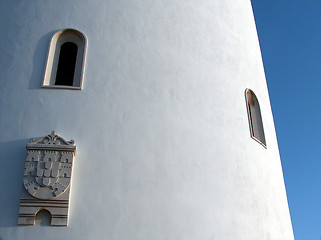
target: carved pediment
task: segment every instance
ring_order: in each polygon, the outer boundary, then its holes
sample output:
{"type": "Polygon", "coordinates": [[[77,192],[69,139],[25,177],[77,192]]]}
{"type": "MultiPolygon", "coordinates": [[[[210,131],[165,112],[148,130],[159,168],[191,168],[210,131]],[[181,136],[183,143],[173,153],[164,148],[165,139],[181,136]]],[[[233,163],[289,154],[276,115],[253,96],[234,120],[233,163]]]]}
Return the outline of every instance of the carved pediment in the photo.
{"type": "Polygon", "coordinates": [[[51,150],[70,151],[75,152],[76,148],[76,147],[73,140],[68,141],[63,138],[59,136],[53,131],[52,130],[51,134],[44,137],[38,140],[32,139],[31,139],[29,144],[26,145],[27,150],[51,150]]]}

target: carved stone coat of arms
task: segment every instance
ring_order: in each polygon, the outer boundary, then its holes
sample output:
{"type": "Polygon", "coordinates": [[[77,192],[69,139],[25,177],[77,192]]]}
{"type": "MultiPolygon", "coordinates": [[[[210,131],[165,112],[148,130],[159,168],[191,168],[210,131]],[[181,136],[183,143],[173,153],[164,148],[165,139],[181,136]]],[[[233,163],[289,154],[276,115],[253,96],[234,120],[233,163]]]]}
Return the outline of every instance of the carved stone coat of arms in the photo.
{"type": "Polygon", "coordinates": [[[68,218],[69,197],[71,180],[73,158],[76,152],[76,147],[73,140],[67,141],[53,132],[49,135],[37,140],[31,139],[30,143],[26,145],[27,151],[23,182],[24,187],[22,191],[20,203],[19,219],[18,224],[21,225],[33,225],[34,223],[36,214],[41,210],[45,210],[49,212],[51,216],[51,225],[56,226],[67,226],[68,218]]]}

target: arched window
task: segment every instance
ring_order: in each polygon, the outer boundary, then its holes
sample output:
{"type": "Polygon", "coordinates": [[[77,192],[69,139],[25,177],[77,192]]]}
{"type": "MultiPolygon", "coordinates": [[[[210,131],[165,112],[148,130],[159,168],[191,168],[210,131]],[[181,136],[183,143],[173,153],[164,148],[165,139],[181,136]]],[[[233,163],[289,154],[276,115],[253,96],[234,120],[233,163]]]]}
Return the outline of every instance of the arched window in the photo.
{"type": "Polygon", "coordinates": [[[42,87],[53,88],[76,89],[81,89],[83,80],[85,58],[86,44],[86,39],[84,35],[80,32],[76,30],[72,29],[64,29],[66,30],[61,30],[54,34],[51,40],[49,50],[46,69],[43,83],[42,87]]]}
{"type": "Polygon", "coordinates": [[[266,148],[266,143],[263,125],[261,113],[259,103],[257,98],[253,91],[249,89],[246,89],[245,93],[247,106],[248,115],[251,137],[257,141],[266,148]]]}

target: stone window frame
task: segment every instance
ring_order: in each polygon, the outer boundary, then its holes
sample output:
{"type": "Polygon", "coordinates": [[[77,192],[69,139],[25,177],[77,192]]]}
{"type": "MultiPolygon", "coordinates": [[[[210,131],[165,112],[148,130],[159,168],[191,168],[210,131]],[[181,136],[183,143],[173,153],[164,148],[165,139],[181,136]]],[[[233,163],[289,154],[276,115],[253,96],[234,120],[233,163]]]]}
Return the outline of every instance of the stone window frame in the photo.
{"type": "Polygon", "coordinates": [[[81,32],[77,30],[73,29],[62,29],[55,33],[52,37],[50,42],[45,72],[43,81],[42,88],[67,89],[72,90],[81,90],[83,87],[83,80],[84,76],[85,62],[87,46],[87,39],[85,35],[81,32]],[[57,71],[61,46],[67,42],[71,42],[77,45],[78,48],[76,60],[74,77],[72,86],[64,85],[55,85],[57,71]]]}

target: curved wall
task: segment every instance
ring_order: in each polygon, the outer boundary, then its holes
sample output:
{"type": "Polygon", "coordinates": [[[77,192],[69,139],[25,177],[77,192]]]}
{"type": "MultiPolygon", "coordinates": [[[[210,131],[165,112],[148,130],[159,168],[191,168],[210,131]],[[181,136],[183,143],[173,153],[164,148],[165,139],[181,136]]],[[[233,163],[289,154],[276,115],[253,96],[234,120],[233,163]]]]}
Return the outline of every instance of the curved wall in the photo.
{"type": "Polygon", "coordinates": [[[291,224],[273,120],[250,0],[185,0],[161,0],[157,1],[131,0],[25,1],[24,0],[0,1],[0,54],[0,142],[1,160],[0,239],[117,239],[127,240],[247,239],[293,239],[291,224]],[[74,160],[68,227],[29,227],[17,226],[20,196],[26,152],[25,146],[31,138],[37,138],[49,134],[53,129],[66,140],[74,139],[77,147],[77,155],[74,160]],[[83,90],[43,89],[42,85],[50,39],[56,31],[71,28],[84,32],[88,40],[83,90]],[[250,133],[244,92],[246,88],[252,89],[259,100],[267,145],[266,149],[250,137],[250,133]]]}

